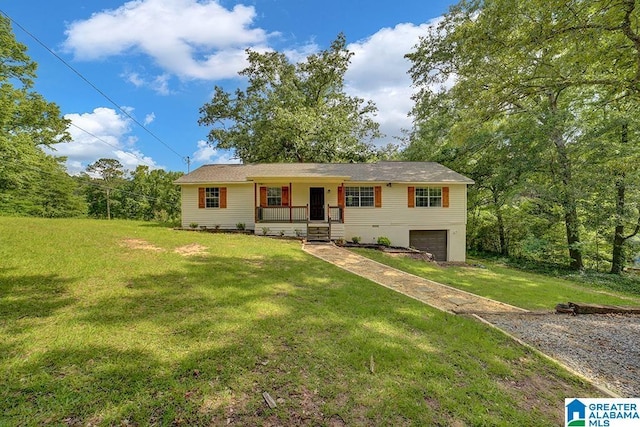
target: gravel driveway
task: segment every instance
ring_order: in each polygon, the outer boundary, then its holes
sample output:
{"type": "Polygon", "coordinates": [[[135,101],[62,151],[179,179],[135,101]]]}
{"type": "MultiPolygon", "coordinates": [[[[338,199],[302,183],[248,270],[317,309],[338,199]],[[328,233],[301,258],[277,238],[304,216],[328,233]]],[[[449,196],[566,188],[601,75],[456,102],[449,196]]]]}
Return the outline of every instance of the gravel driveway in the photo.
{"type": "Polygon", "coordinates": [[[640,397],[640,315],[572,315],[549,313],[532,313],[528,314],[484,314],[480,317],[519,338],[526,343],[553,357],[583,376],[623,397],[640,397]]]}

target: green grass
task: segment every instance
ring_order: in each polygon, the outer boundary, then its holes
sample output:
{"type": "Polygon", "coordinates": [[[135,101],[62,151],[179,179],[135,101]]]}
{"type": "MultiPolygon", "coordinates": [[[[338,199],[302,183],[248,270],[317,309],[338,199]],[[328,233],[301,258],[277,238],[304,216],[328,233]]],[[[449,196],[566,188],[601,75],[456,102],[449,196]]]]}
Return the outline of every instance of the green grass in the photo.
{"type": "Polygon", "coordinates": [[[498,332],[468,318],[446,314],[322,262],[302,252],[298,242],[242,235],[180,232],[136,222],[80,220],[50,220],[0,217],[0,425],[248,425],[453,425],[559,425],[563,419],[565,396],[600,397],[596,390],[498,332]],[[188,257],[174,251],[196,245],[206,250],[188,257]],[[267,407],[261,393],[268,392],[279,404],[274,410],[267,407]]]}
{"type": "Polygon", "coordinates": [[[353,249],[353,251],[379,262],[410,273],[479,295],[531,310],[553,310],[558,303],[575,302],[618,305],[640,305],[640,297],[632,292],[625,292],[599,284],[589,283],[582,279],[568,279],[517,269],[489,259],[468,259],[468,266],[449,266],[443,267],[436,264],[403,256],[396,256],[372,249],[353,249]]]}

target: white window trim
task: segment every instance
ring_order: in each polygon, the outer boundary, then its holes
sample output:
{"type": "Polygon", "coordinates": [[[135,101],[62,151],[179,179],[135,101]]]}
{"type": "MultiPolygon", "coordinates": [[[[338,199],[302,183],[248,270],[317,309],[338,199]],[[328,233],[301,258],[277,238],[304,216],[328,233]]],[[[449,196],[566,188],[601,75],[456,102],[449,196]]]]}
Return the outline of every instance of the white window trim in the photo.
{"type": "Polygon", "coordinates": [[[374,186],[345,186],[345,207],[350,208],[375,208],[375,190],[374,186]],[[371,196],[371,205],[362,205],[362,189],[367,189],[367,192],[370,188],[371,196]],[[348,201],[350,197],[355,197],[358,203],[357,205],[350,205],[348,201]],[[349,189],[358,189],[358,196],[349,195],[349,189]]]}
{"type": "Polygon", "coordinates": [[[205,187],[205,208],[210,209],[216,209],[220,208],[220,187],[205,187]],[[217,193],[217,195],[210,194],[212,193],[217,193]],[[211,201],[212,206],[209,205],[211,201]]]}
{"type": "Polygon", "coordinates": [[[435,208],[442,207],[443,202],[442,195],[442,187],[438,186],[424,186],[422,187],[415,187],[414,194],[414,206],[418,208],[435,208]],[[418,196],[419,190],[427,190],[427,194],[425,197],[424,195],[418,196]],[[439,200],[439,204],[435,205],[430,204],[433,198],[439,200]],[[431,195],[431,190],[439,190],[439,195],[431,195]],[[418,200],[426,200],[426,205],[418,203],[418,200]]]}
{"type": "Polygon", "coordinates": [[[282,187],[267,187],[267,206],[270,207],[282,206],[282,187]],[[277,204],[270,203],[270,198],[271,200],[275,199],[279,200],[279,203],[277,204]],[[273,195],[269,193],[273,192],[272,191],[278,194],[277,195],[273,195]]]}

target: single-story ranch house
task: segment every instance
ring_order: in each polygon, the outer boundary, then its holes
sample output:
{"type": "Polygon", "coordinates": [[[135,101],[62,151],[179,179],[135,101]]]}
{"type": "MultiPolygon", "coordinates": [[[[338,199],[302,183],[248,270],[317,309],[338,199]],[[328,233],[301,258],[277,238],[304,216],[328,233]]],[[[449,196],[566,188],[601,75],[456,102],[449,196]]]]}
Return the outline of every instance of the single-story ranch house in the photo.
{"type": "Polygon", "coordinates": [[[412,247],[430,252],[440,261],[465,261],[467,194],[467,186],[473,181],[437,163],[427,162],[379,162],[374,163],[311,164],[307,163],[249,164],[225,164],[205,165],[178,179],[175,183],[181,186],[182,200],[182,225],[226,229],[236,229],[240,223],[257,234],[305,236],[309,239],[350,241],[357,236],[362,243],[375,243],[379,237],[387,237],[393,246],[412,247]]]}

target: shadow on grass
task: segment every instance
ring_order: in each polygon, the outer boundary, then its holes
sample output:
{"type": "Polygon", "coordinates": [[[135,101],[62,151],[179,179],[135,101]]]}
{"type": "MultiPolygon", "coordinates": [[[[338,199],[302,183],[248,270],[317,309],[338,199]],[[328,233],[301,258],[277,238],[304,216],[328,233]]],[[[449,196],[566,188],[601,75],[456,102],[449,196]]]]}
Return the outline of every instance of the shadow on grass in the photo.
{"type": "Polygon", "coordinates": [[[0,319],[5,327],[16,327],[15,322],[21,319],[45,317],[53,315],[57,310],[75,303],[75,299],[68,294],[68,286],[75,280],[67,278],[62,278],[56,275],[36,275],[18,276],[12,275],[10,269],[0,269],[0,319]]]}
{"type": "MultiPolygon", "coordinates": [[[[496,401],[512,401],[514,396],[495,387],[495,380],[512,374],[512,366],[525,352],[474,321],[441,313],[385,288],[332,267],[307,255],[256,254],[246,257],[204,256],[188,258],[188,272],[174,271],[130,277],[127,283],[95,297],[91,304],[78,304],[73,325],[86,333],[73,345],[40,349],[24,361],[14,363],[2,383],[0,410],[11,424],[156,424],[217,425],[232,422],[242,424],[319,425],[337,423],[376,425],[407,424],[407,420],[424,425],[446,425],[458,420],[468,424],[494,424],[507,420],[526,425],[545,417],[538,412],[507,405],[496,406],[496,401]],[[464,406],[471,394],[482,418],[474,418],[464,406]],[[277,409],[267,408],[261,394],[267,391],[278,401],[277,409]]],[[[32,286],[30,298],[47,298],[45,289],[59,289],[50,297],[49,308],[39,310],[25,302],[23,309],[52,314],[56,307],[75,303],[65,295],[64,281],[42,278],[42,285],[32,286]]],[[[29,279],[11,288],[29,290],[29,279]]]]}

